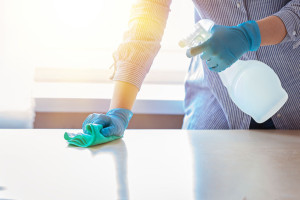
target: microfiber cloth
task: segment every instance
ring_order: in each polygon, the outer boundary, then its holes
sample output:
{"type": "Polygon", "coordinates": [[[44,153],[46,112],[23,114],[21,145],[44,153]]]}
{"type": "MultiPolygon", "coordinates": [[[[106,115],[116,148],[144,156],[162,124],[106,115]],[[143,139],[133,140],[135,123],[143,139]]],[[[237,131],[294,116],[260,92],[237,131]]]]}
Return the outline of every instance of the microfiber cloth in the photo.
{"type": "Polygon", "coordinates": [[[102,125],[98,124],[87,124],[85,133],[77,133],[77,134],[65,132],[64,137],[69,143],[70,144],[81,147],[87,147],[100,144],[105,143],[121,138],[123,136],[112,136],[104,137],[106,136],[102,135],[101,130],[103,127],[102,125]]]}

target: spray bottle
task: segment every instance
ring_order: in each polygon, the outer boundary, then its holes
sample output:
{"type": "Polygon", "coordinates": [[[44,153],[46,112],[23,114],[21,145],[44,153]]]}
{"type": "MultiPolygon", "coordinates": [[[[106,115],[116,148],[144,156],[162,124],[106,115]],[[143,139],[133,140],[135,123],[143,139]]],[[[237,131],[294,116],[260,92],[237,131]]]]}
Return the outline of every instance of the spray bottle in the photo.
{"type": "MultiPolygon", "coordinates": [[[[223,84],[226,87],[230,97],[240,110],[249,115],[258,123],[263,123],[271,117],[284,105],[288,98],[286,91],[282,88],[281,83],[277,75],[269,66],[262,62],[255,60],[249,60],[245,61],[239,60],[223,71],[218,73],[223,84]]],[[[204,42],[211,37],[211,29],[215,24],[210,20],[204,19],[195,24],[194,30],[195,31],[179,42],[179,46],[191,48],[204,42]]]]}

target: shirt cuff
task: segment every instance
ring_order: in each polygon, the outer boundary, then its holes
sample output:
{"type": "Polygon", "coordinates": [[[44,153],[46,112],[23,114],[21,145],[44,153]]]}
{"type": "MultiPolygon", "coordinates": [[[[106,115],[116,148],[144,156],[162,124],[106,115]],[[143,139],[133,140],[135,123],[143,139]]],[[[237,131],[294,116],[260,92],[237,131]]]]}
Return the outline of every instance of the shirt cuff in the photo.
{"type": "Polygon", "coordinates": [[[120,61],[116,63],[115,62],[116,66],[113,77],[112,78],[113,81],[120,81],[129,83],[134,85],[139,89],[140,89],[144,79],[149,70],[142,66],[137,66],[132,63],[126,62],[120,62],[120,61]]]}
{"type": "Polygon", "coordinates": [[[295,42],[293,46],[293,48],[298,48],[296,47],[300,46],[300,21],[299,16],[294,13],[291,11],[286,9],[282,9],[282,10],[272,15],[279,17],[283,22],[285,26],[287,31],[287,35],[286,36],[281,43],[293,41],[295,42]]]}

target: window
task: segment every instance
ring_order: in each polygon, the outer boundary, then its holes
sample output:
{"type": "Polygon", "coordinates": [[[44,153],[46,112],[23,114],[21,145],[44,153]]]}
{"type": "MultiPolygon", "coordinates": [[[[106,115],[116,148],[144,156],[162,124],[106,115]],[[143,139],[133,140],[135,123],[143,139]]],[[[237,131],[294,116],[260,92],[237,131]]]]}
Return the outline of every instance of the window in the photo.
{"type": "MultiPolygon", "coordinates": [[[[26,12],[24,21],[26,32],[30,35],[31,47],[35,53],[34,64],[36,68],[36,80],[41,81],[82,81],[103,82],[108,81],[108,68],[113,63],[112,54],[122,40],[123,33],[127,28],[130,8],[134,0],[51,0],[44,1],[33,0],[24,1],[22,11],[26,12]]],[[[193,6],[192,1],[180,0],[173,0],[169,17],[162,43],[162,48],[157,56],[147,77],[146,82],[165,83],[182,83],[190,60],[185,56],[185,50],[178,47],[178,42],[185,34],[188,30],[192,30],[193,20],[193,6]],[[165,74],[168,74],[167,80],[165,74]]]]}

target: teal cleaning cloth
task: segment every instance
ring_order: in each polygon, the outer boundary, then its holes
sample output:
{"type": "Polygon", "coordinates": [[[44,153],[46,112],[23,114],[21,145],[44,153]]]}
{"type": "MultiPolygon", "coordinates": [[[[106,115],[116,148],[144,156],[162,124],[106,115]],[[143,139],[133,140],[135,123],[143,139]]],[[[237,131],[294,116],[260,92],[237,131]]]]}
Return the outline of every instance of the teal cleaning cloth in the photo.
{"type": "Polygon", "coordinates": [[[64,139],[68,141],[69,143],[70,144],[81,147],[87,147],[100,144],[105,143],[121,138],[123,136],[110,136],[106,137],[102,135],[101,130],[103,127],[102,125],[98,124],[87,124],[86,127],[86,132],[84,133],[79,133],[77,134],[65,132],[64,137],[64,139]]]}

